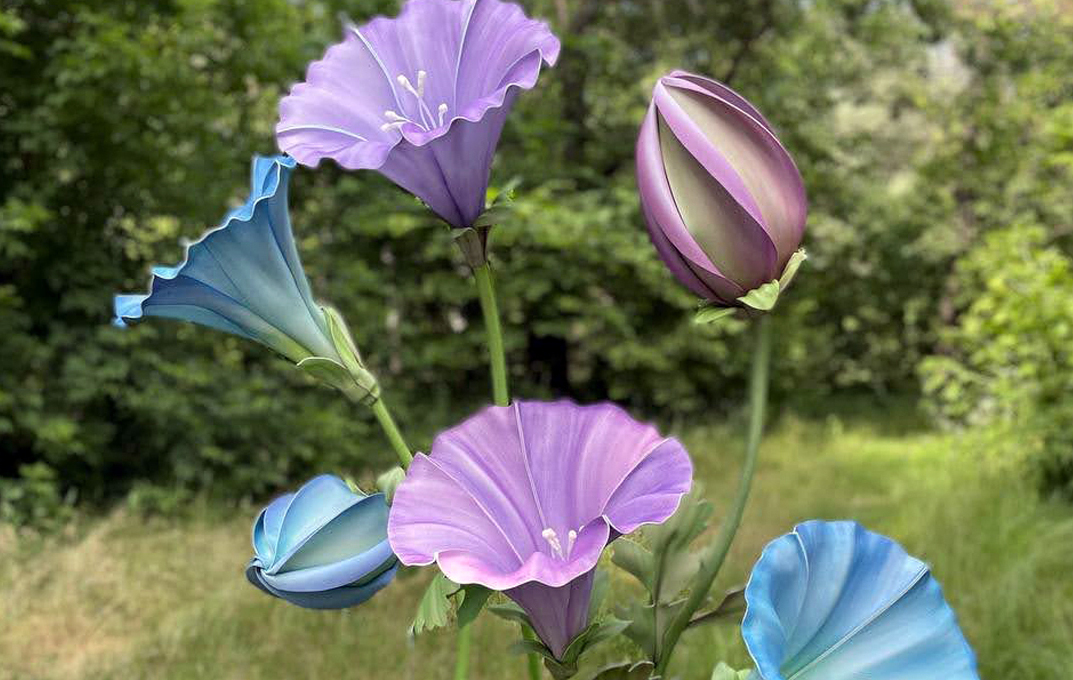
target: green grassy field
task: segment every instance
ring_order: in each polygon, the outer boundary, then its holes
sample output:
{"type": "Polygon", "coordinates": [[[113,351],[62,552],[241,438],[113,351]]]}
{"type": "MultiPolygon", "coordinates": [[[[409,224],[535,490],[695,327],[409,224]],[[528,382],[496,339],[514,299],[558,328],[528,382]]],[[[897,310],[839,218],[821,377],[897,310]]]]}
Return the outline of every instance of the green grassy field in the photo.
{"type": "MultiPolygon", "coordinates": [[[[267,597],[246,584],[241,572],[249,553],[248,534],[253,512],[222,514],[218,508],[191,508],[181,519],[144,519],[119,510],[107,517],[83,521],[58,539],[0,538],[0,678],[82,679],[95,678],[422,678],[449,678],[453,651],[452,633],[434,633],[409,642],[405,632],[428,573],[401,579],[360,609],[329,613],[303,611],[267,597]]],[[[807,518],[854,518],[901,541],[909,551],[930,562],[978,655],[983,679],[1068,680],[1073,666],[1073,507],[1040,501],[1012,475],[984,471],[964,443],[947,436],[863,420],[813,422],[784,417],[767,438],[751,505],[720,586],[740,584],[765,542],[807,518]]],[[[726,428],[691,430],[683,436],[696,462],[698,475],[718,509],[725,506],[737,474],[741,441],[726,428]]],[[[734,624],[690,631],[670,675],[691,680],[706,678],[719,658],[743,668],[748,660],[734,624]]],[[[521,678],[522,660],[504,652],[515,629],[487,615],[477,622],[472,678],[521,678]]],[[[624,657],[629,651],[626,642],[606,648],[600,662],[624,657]]],[[[616,574],[612,587],[623,592],[632,586],[616,574]]]]}

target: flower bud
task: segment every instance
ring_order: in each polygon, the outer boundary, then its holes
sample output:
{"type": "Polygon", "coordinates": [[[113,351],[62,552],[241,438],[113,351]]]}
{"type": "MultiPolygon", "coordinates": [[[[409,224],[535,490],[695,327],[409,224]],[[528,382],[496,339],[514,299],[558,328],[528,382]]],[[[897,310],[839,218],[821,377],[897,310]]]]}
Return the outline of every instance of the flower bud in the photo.
{"type": "MultiPolygon", "coordinates": [[[[784,286],[802,257],[794,257],[803,236],[808,203],[800,174],[771,127],[755,107],[727,87],[710,79],[678,71],[659,79],[638,138],[636,158],[640,197],[650,236],[662,260],[681,283],[715,307],[757,306],[742,297],[784,276],[784,286]]],[[[762,298],[774,304],[769,291],[762,298]]]]}
{"type": "Polygon", "coordinates": [[[261,512],[253,527],[254,558],[247,565],[246,576],[251,583],[267,593],[302,607],[316,609],[341,609],[363,603],[392,580],[399,564],[388,543],[387,532],[388,507],[383,494],[365,495],[355,491],[344,481],[334,475],[321,475],[308,482],[298,492],[280,496],[261,512]]]}

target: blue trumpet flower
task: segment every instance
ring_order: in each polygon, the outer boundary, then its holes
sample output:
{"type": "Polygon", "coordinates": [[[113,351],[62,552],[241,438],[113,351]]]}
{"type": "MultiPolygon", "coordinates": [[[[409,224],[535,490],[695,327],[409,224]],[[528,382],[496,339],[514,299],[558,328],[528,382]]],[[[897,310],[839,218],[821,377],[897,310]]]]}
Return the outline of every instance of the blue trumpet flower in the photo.
{"type": "Polygon", "coordinates": [[[309,481],[297,492],[284,495],[275,500],[260,513],[253,527],[254,558],[247,565],[246,576],[251,583],[267,593],[302,607],[316,609],[340,609],[361,604],[391,582],[399,566],[387,540],[388,505],[383,494],[364,495],[351,489],[347,483],[334,475],[321,475],[309,481]]]}
{"type": "Polygon", "coordinates": [[[286,156],[255,157],[252,166],[251,193],[245,204],[229,213],[222,223],[188,246],[185,259],[177,266],[154,266],[148,295],[116,295],[115,314],[117,326],[151,316],[190,321],[257,341],[296,362],[311,356],[321,356],[340,361],[322,308],[314,301],[293,238],[287,207],[288,180],[296,161],[286,156]]]}
{"type": "Polygon", "coordinates": [[[115,323],[120,326],[151,316],[189,321],[262,343],[297,364],[302,369],[362,401],[376,401],[380,391],[375,379],[366,369],[341,317],[331,308],[315,303],[297,252],[290,223],[287,200],[289,176],[296,162],[287,156],[257,157],[252,162],[251,193],[244,205],[230,212],[222,223],[188,246],[184,260],[174,267],[154,266],[148,294],[115,296],[115,323]]]}
{"type": "Polygon", "coordinates": [[[745,593],[748,608],[742,626],[742,636],[763,680],[978,680],[974,655],[928,566],[905,552],[895,541],[848,521],[833,522],[811,521],[800,524],[792,532],[769,543],[754,568],[745,593]]]}

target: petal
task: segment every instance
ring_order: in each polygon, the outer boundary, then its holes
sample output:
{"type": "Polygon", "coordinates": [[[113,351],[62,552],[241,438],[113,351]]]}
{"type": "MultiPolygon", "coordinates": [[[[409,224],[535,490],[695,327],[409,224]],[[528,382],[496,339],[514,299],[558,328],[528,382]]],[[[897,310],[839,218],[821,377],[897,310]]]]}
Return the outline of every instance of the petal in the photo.
{"type": "Polygon", "coordinates": [[[386,539],[363,552],[354,554],[335,562],[326,563],[278,573],[272,573],[267,570],[262,572],[263,580],[274,588],[291,592],[312,592],[323,591],[366,581],[397,562],[386,539]]]}
{"type": "Polygon", "coordinates": [[[593,587],[595,572],[594,568],[564,586],[553,587],[537,582],[530,582],[510,590],[505,593],[524,609],[532,622],[536,633],[548,646],[557,657],[561,658],[569,643],[588,625],[588,613],[593,587]]]}
{"type": "Polygon", "coordinates": [[[280,103],[280,119],[276,129],[279,147],[304,165],[315,166],[326,156],[348,169],[377,168],[382,165],[391,149],[398,140],[398,133],[386,133],[380,128],[386,122],[385,111],[403,108],[396,96],[393,82],[373,50],[354,27],[347,27],[343,42],[329,48],[322,59],[310,65],[303,83],[296,84],[280,103]]]}
{"type": "Polygon", "coordinates": [[[680,442],[673,438],[662,441],[635,466],[617,488],[606,503],[605,515],[613,528],[619,533],[625,535],[645,524],[661,523],[674,514],[683,495],[689,492],[692,480],[692,465],[687,452],[680,442]]]}
{"type": "Polygon", "coordinates": [[[774,135],[774,129],[761,112],[743,97],[727,86],[710,78],[679,70],[671,72],[664,82],[672,82],[671,79],[679,80],[705,90],[714,96],[722,99],[734,106],[744,111],[754,118],[770,132],[774,135]]]}
{"type": "Polygon", "coordinates": [[[560,43],[546,23],[527,18],[519,5],[496,0],[468,0],[464,3],[469,8],[464,33],[462,49],[457,66],[457,106],[461,115],[471,120],[481,117],[486,109],[498,105],[495,100],[502,101],[506,89],[516,86],[527,90],[535,85],[543,61],[552,66],[556,63],[560,50],[560,43]]]}
{"type": "Polygon", "coordinates": [[[264,591],[298,606],[313,609],[340,609],[358,605],[371,598],[374,594],[388,585],[394,577],[398,568],[397,563],[371,581],[359,585],[347,586],[319,592],[292,592],[279,590],[265,582],[263,573],[256,569],[247,568],[247,578],[264,591]]]}
{"type": "Polygon", "coordinates": [[[907,554],[892,540],[865,530],[855,523],[810,521],[768,545],[753,571],[746,593],[748,608],[742,627],[743,636],[763,680],[854,680],[865,676],[873,680],[967,680],[977,678],[974,656],[926,565],[907,554]]]}
{"type": "Polygon", "coordinates": [[[253,546],[258,557],[266,564],[271,564],[274,559],[278,542],[280,527],[287,508],[295,496],[295,493],[288,493],[277,498],[268,505],[259,515],[254,525],[253,534],[253,546]]]}
{"type": "Polygon", "coordinates": [[[251,194],[244,205],[230,212],[221,225],[207,232],[197,241],[188,246],[184,260],[174,267],[154,267],[149,295],[143,296],[117,296],[116,317],[122,321],[136,320],[145,316],[158,316],[191,321],[260,341],[296,361],[313,354],[335,358],[335,350],[328,338],[323,315],[313,299],[295,247],[287,210],[287,184],[294,161],[286,157],[254,158],[251,182],[251,194]]]}
{"type": "MultiPolygon", "coordinates": [[[[278,568],[271,572],[282,575],[292,572],[331,567],[349,561],[356,570],[360,564],[377,564],[374,553],[381,553],[379,562],[392,557],[387,541],[387,529],[388,507],[383,494],[376,494],[359,500],[318,529],[286,556],[278,568]],[[370,553],[364,561],[353,562],[355,558],[370,553]]],[[[334,585],[342,585],[357,580],[363,574],[353,574],[334,585]]]]}
{"type": "Polygon", "coordinates": [[[687,126],[675,114],[675,106],[670,106],[667,97],[661,98],[661,110],[693,154],[752,216],[760,222],[774,243],[778,252],[777,276],[801,242],[807,213],[807,201],[802,179],[793,161],[767,124],[750,113],[755,108],[742,109],[742,97],[730,92],[729,98],[714,95],[712,84],[705,87],[680,78],[666,78],[661,82],[666,86],[664,91],[707,140],[708,148],[700,144],[693,145],[695,135],[683,133],[687,126]],[[741,182],[735,181],[724,169],[727,162],[741,182]]]}
{"type": "Polygon", "coordinates": [[[500,573],[509,573],[518,568],[524,559],[512,545],[511,539],[490,512],[454,478],[427,456],[418,453],[408,470],[406,477],[396,490],[389,517],[388,534],[392,549],[402,562],[409,565],[426,565],[436,561],[440,553],[449,550],[471,554],[490,570],[500,573]]]}
{"type": "Polygon", "coordinates": [[[724,276],[698,243],[684,223],[667,178],[660,142],[658,115],[654,106],[649,109],[641,129],[636,149],[638,188],[651,239],[672,272],[686,286],[706,299],[715,299],[730,305],[747,290],[724,276]],[[681,263],[671,256],[670,247],[681,259],[681,263]]]}
{"type": "Polygon", "coordinates": [[[657,85],[653,101],[656,107],[661,152],[667,179],[683,222],[692,236],[722,274],[748,290],[775,278],[778,253],[764,226],[759,208],[736,171],[704,135],[702,131],[668,93],[668,88],[661,83],[657,85]]]}
{"type": "Polygon", "coordinates": [[[344,481],[333,475],[318,475],[302,486],[291,501],[282,519],[280,529],[275,561],[270,571],[277,571],[317,532],[353,506],[374,497],[366,497],[355,494],[344,481]]]}

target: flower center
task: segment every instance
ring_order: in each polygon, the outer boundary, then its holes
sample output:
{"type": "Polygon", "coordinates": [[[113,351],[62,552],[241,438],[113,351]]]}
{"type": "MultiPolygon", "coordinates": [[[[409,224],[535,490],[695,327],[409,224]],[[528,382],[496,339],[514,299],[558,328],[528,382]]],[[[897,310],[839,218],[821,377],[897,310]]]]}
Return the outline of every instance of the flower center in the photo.
{"type": "Polygon", "coordinates": [[[542,536],[547,542],[551,548],[553,556],[563,560],[568,559],[576,541],[578,535],[576,531],[571,529],[567,533],[567,543],[564,550],[561,542],[556,532],[550,528],[545,528],[542,532],[542,536]]]}
{"type": "Polygon", "coordinates": [[[413,124],[428,132],[436,127],[442,127],[449,107],[445,102],[438,105],[436,116],[424,100],[426,86],[428,75],[426,71],[420,69],[417,73],[417,83],[416,88],[408,77],[402,74],[397,75],[396,80],[401,87],[415,98],[418,106],[418,119],[410,118],[393,110],[385,110],[384,115],[388,122],[381,126],[382,131],[396,130],[407,124],[413,124]]]}

